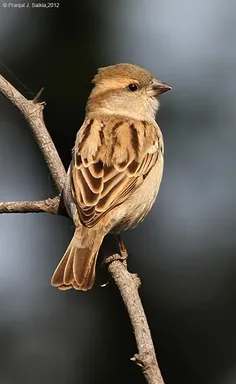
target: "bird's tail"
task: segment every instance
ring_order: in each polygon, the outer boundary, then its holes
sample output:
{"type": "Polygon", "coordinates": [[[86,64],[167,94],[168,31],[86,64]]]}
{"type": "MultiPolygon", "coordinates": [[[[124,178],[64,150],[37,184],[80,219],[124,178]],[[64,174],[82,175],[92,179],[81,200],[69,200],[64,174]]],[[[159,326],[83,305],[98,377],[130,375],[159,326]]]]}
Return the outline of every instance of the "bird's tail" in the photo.
{"type": "Polygon", "coordinates": [[[63,257],[57,267],[51,279],[51,284],[61,290],[66,290],[71,288],[86,291],[92,288],[95,280],[95,271],[97,256],[104,237],[104,235],[101,230],[99,231],[95,229],[83,227],[76,228],[74,235],[63,257]]]}

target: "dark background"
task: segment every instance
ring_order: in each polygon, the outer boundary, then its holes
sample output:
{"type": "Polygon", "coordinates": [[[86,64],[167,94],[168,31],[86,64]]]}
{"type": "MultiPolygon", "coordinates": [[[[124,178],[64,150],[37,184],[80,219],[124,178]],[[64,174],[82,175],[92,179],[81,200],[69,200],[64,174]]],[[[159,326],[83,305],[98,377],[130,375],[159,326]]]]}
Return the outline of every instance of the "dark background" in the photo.
{"type": "MultiPolygon", "coordinates": [[[[236,52],[235,45],[236,23],[236,5],[235,1],[203,0],[196,1],[156,0],[96,0],[61,2],[59,8],[49,9],[4,7],[0,0],[0,60],[13,72],[14,76],[1,64],[0,72],[28,98],[33,98],[41,87],[46,87],[42,97],[47,103],[45,110],[45,122],[66,167],[69,163],[76,133],[83,120],[85,103],[91,88],[90,81],[98,67],[121,62],[136,63],[150,70],[158,78],[172,85],[173,91],[163,96],[157,118],[165,138],[165,172],[157,203],[147,219],[136,229],[124,235],[129,254],[129,269],[138,273],[142,280],[141,295],[152,332],[158,359],[166,384],[234,384],[236,380],[236,256],[236,238],[235,233],[236,215],[235,196],[236,190],[235,153],[236,131],[236,52]],[[23,87],[16,77],[29,89],[23,87]]],[[[49,285],[51,275],[72,236],[73,228],[69,219],[42,214],[0,215],[0,384],[43,384],[145,383],[140,371],[129,359],[137,351],[127,315],[114,283],[101,290],[100,285],[109,278],[99,264],[95,289],[86,293],[72,291],[60,292],[49,285]]],[[[5,98],[0,97],[0,200],[42,199],[56,194],[52,179],[24,119],[5,98]]]]}

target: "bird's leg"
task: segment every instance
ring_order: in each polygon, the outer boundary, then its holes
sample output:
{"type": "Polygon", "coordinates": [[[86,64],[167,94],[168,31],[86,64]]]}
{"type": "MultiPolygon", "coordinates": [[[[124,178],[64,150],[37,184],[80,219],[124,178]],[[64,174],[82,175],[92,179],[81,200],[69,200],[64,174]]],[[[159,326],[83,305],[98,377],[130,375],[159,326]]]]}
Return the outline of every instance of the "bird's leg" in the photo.
{"type": "Polygon", "coordinates": [[[124,244],[123,240],[121,238],[120,234],[118,234],[116,235],[119,247],[120,253],[121,254],[114,254],[106,258],[104,261],[105,264],[109,264],[111,262],[115,260],[119,260],[124,262],[123,263],[127,266],[127,264],[126,260],[128,256],[128,253],[124,244]]]}
{"type": "Polygon", "coordinates": [[[120,251],[121,256],[123,260],[126,260],[128,256],[128,253],[123,241],[120,234],[118,234],[116,235],[120,251]]]}

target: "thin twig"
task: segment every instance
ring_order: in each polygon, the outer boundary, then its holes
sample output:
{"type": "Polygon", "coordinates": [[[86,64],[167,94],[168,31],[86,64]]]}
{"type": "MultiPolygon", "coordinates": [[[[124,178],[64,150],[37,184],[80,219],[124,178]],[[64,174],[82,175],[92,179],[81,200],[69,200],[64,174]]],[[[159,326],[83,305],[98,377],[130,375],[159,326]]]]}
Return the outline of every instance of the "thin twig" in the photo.
{"type": "Polygon", "coordinates": [[[0,202],[0,214],[3,213],[35,213],[44,212],[52,214],[58,215],[59,208],[60,202],[60,197],[58,196],[52,199],[49,198],[45,200],[37,201],[27,201],[5,202],[0,202]]]}
{"type": "Polygon", "coordinates": [[[138,349],[138,354],[135,354],[131,360],[135,361],[142,369],[142,371],[146,379],[149,384],[164,384],[164,383],[157,361],[150,331],[142,304],[138,293],[138,289],[141,283],[140,280],[136,274],[131,274],[127,269],[123,262],[119,260],[115,260],[109,264],[108,269],[118,288],[128,312],[133,329],[138,349]]]}
{"type": "Polygon", "coordinates": [[[28,100],[15,89],[4,77],[0,75],[0,92],[7,98],[21,111],[25,118],[28,122],[41,151],[48,166],[51,174],[58,189],[60,193],[63,188],[65,180],[66,173],[64,167],[53,142],[50,136],[44,123],[43,117],[43,113],[44,103],[40,103],[36,104],[33,100],[28,100]]]}
{"type": "Polygon", "coordinates": [[[33,103],[36,104],[40,102],[40,98],[44,90],[44,87],[42,87],[36,95],[33,100],[33,103]]]}
{"type": "MultiPolygon", "coordinates": [[[[129,315],[136,339],[138,349],[138,353],[130,360],[133,360],[142,367],[142,371],[146,379],[149,384],[164,384],[156,358],[150,331],[138,292],[140,281],[137,276],[128,272],[126,264],[115,257],[109,262],[108,269],[119,289],[129,315]]],[[[62,192],[65,181],[66,173],[63,165],[55,147],[43,121],[43,107],[44,103],[36,103],[26,99],[6,80],[0,74],[0,92],[12,102],[23,114],[29,124],[51,173],[59,192],[62,192]]],[[[53,199],[49,199],[41,201],[9,202],[0,202],[0,213],[46,212],[54,214],[60,214],[60,197],[58,196],[53,199]]]]}

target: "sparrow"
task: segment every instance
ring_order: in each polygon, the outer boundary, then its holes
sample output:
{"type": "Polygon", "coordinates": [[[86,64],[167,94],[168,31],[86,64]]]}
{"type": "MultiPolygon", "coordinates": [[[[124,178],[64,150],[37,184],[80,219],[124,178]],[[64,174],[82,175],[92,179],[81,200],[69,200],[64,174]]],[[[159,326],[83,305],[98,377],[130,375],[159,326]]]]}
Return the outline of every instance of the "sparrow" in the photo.
{"type": "Polygon", "coordinates": [[[155,79],[152,74],[137,65],[123,63],[99,69],[93,80],[94,86],[88,99],[84,123],[77,133],[75,144],[72,153],[72,160],[68,170],[64,190],[64,200],[69,216],[73,218],[75,225],[74,235],[63,257],[57,267],[51,279],[51,284],[61,290],[73,289],[87,291],[93,287],[95,276],[96,259],[104,237],[110,232],[118,234],[126,229],[133,228],[145,218],[152,206],[156,198],[162,178],[164,149],[162,132],[154,119],[159,106],[159,96],[172,88],[168,85],[155,79]]]}

